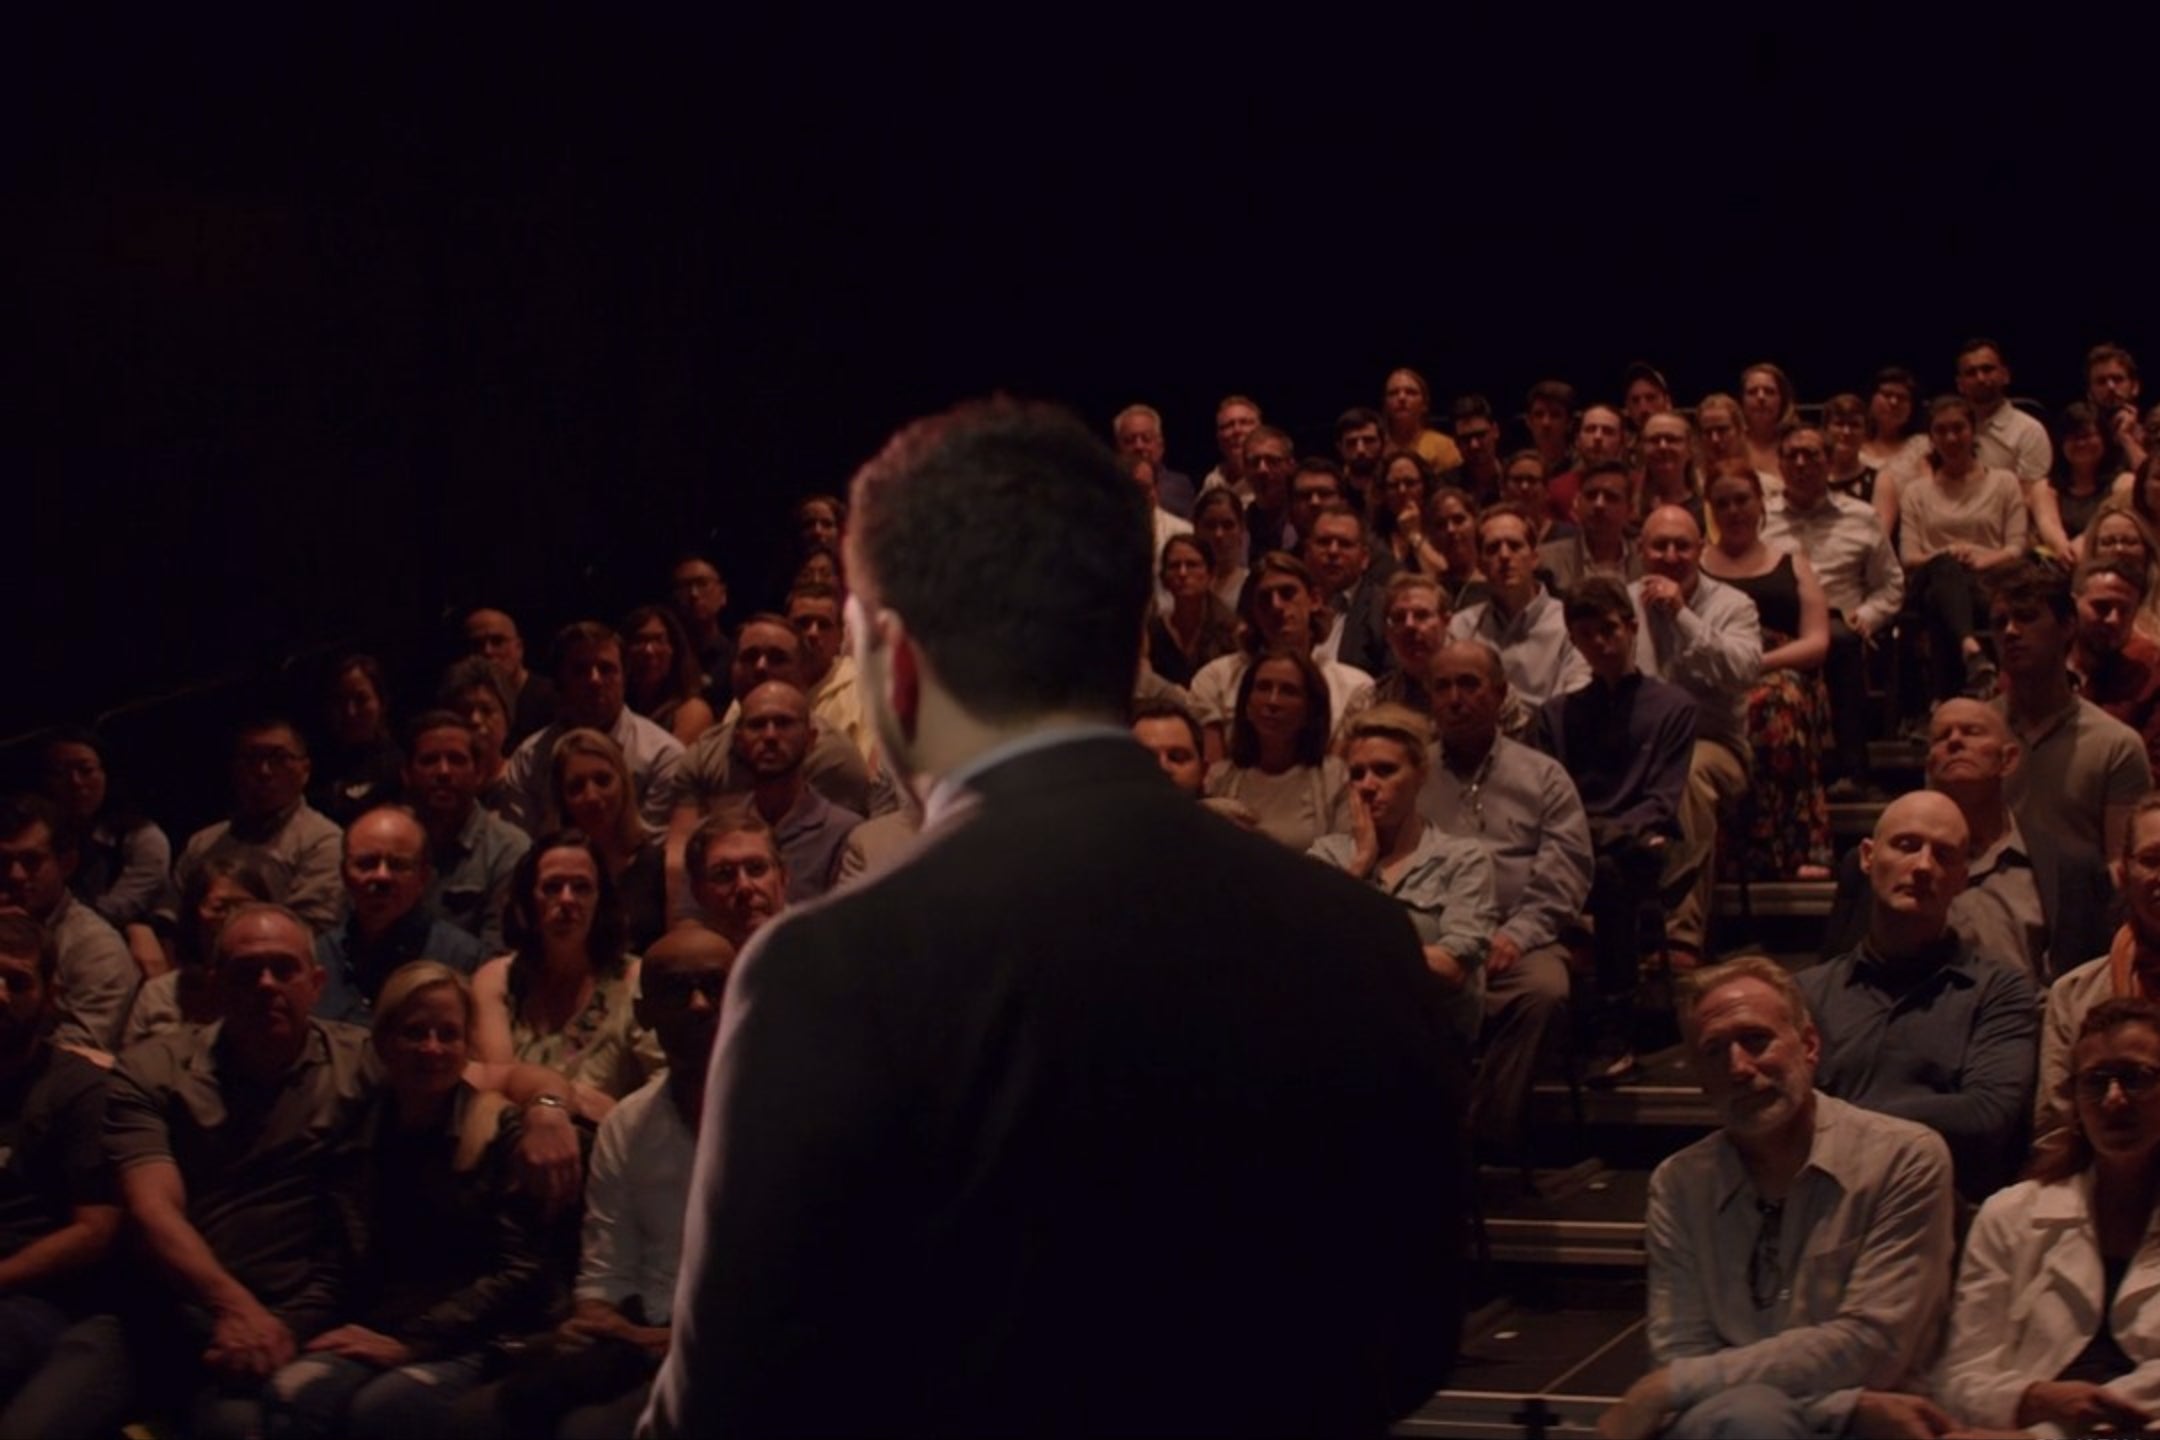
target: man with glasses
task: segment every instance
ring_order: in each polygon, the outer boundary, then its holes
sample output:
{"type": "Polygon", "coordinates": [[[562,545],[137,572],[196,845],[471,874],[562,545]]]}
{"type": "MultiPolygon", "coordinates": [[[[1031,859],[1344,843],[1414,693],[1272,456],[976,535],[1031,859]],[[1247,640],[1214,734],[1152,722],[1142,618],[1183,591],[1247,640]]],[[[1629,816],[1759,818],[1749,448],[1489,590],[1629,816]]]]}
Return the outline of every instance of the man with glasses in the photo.
{"type": "Polygon", "coordinates": [[[1823,431],[1808,425],[1787,430],[1779,449],[1783,493],[1766,504],[1763,537],[1770,545],[1811,559],[1831,606],[1831,648],[1826,671],[1835,731],[1836,776],[1830,790],[1833,799],[1859,798],[1867,774],[1865,649],[1893,622],[1904,600],[1905,575],[1874,506],[1830,488],[1830,447],[1823,431]]]}
{"type": "Polygon", "coordinates": [[[427,830],[403,807],[384,806],[362,813],[344,833],[342,873],[351,906],[345,923],[315,939],[315,959],[326,977],[313,1011],[316,1017],[364,1026],[373,1024],[372,1001],[391,972],[411,961],[430,958],[469,976],[484,957],[477,937],[435,916],[424,902],[432,878],[427,830]]]}
{"type": "Polygon", "coordinates": [[[1949,922],[1952,904],[1966,888],[1970,860],[1968,824],[1954,800],[1933,792],[1915,792],[1887,805],[1858,857],[1872,893],[1867,938],[1850,953],[1800,974],[1797,981],[1823,1034],[1817,1082],[1824,1092],[1873,1110],[1924,1123],[1944,1137],[1954,1158],[1959,1192],[1977,1204],[2013,1175],[2033,1090],[2039,997],[2029,976],[2014,964],[1979,955],[1949,922]]]}
{"type": "Polygon", "coordinates": [[[1498,498],[1502,481],[1499,462],[1500,430],[1489,400],[1483,395],[1474,394],[1458,397],[1452,408],[1452,432],[1464,463],[1448,480],[1471,494],[1478,506],[1488,504],[1498,498]]]}
{"type": "Polygon", "coordinates": [[[2034,1110],[2035,1144],[2068,1122],[2066,1084],[2074,1041],[2088,1011],[2110,998],[2142,998],[2160,1001],[2160,792],[2145,796],[2132,810],[2121,851],[2114,861],[2114,876],[2126,910],[2127,926],[2108,952],[2081,964],[2062,976],[2049,989],[2040,1039],[2039,1079],[2034,1110]]]}
{"type": "Polygon", "coordinates": [[[228,856],[250,862],[263,872],[273,899],[293,911],[319,935],[337,924],[343,914],[343,889],[340,872],[341,833],[334,823],[308,805],[303,798],[311,772],[307,748],[296,728],[280,718],[247,723],[236,733],[232,771],[234,805],[230,817],[196,832],[187,842],[174,868],[173,884],[156,917],[168,935],[178,923],[178,896],[191,876],[211,858],[228,856]]]}
{"type": "Polygon", "coordinates": [[[718,714],[732,698],[729,673],[734,645],[722,620],[729,598],[726,584],[717,566],[703,554],[686,554],[674,564],[670,576],[670,599],[698,656],[705,696],[718,714]]]}
{"type": "Polygon", "coordinates": [[[67,885],[79,859],[79,843],[75,829],[48,799],[27,795],[0,802],[0,911],[22,912],[48,936],[56,958],[57,995],[53,1004],[55,1040],[68,1045],[115,1052],[142,976],[122,937],[107,921],[72,895],[67,885]]]}
{"type": "Polygon", "coordinates": [[[1922,1125],[1861,1109],[1815,1088],[1823,1042],[1794,978],[1768,958],[1750,956],[1696,972],[1683,983],[1678,1008],[1685,1046],[1721,1129],[1668,1158],[1652,1176],[1644,1236],[1650,1274],[1647,1337],[1656,1366],[1600,1418],[1599,1432],[1609,1438],[1945,1434],[1954,1423],[1928,1400],[1890,1392],[1923,1382],[1947,1313],[1955,1248],[1949,1156],[1941,1139],[1922,1125]]]}

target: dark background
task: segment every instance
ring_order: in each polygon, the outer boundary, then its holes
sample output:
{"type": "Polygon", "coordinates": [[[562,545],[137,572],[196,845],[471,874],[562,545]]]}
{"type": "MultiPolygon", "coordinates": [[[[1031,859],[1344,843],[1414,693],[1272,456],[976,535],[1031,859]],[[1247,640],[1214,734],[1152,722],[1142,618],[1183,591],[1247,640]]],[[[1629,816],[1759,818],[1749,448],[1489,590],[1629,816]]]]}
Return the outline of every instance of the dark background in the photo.
{"type": "Polygon", "coordinates": [[[737,616],[758,602],[789,502],[835,488],[898,422],[992,387],[1065,399],[1099,424],[1139,397],[1165,411],[1173,464],[1197,475],[1211,463],[1213,400],[1242,389],[1315,447],[1346,403],[1373,403],[1390,366],[1416,364],[1445,400],[1479,388],[1509,414],[1543,373],[1608,396],[1631,357],[1663,364],[1684,403],[1772,357],[1816,400],[1899,361],[1946,389],[1953,350],[1972,331],[2002,338],[2023,392],[2056,402],[2081,393],[2083,349],[2106,337],[2152,353],[2150,105],[2103,77],[2110,37],[1985,24],[1841,32],[1826,18],[1772,29],[1727,19],[1656,32],[1540,12],[1406,31],[1396,16],[1313,11],[1295,30],[1102,11],[955,24],[813,12],[726,28],[454,35],[392,18],[363,33],[112,29],[17,55],[18,400],[13,541],[35,584],[17,588],[0,735],[204,682],[243,680],[247,702],[294,703],[324,653],[354,643],[383,650],[406,678],[433,673],[447,615],[482,599],[514,610],[538,653],[553,623],[649,598],[675,550],[710,544],[734,583],[737,616]]]}

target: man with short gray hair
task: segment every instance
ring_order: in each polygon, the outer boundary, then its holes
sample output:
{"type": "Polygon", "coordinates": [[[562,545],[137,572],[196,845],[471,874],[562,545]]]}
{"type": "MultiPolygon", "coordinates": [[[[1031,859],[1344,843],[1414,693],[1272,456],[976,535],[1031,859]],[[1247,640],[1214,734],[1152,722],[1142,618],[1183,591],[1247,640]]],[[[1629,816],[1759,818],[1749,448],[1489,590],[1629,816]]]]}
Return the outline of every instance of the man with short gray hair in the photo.
{"type": "Polygon", "coordinates": [[[1153,476],[1157,505],[1177,518],[1190,521],[1197,491],[1190,477],[1167,466],[1164,459],[1165,443],[1161,414],[1152,406],[1135,403],[1120,411],[1113,421],[1113,434],[1117,450],[1131,462],[1148,464],[1153,476]]]}

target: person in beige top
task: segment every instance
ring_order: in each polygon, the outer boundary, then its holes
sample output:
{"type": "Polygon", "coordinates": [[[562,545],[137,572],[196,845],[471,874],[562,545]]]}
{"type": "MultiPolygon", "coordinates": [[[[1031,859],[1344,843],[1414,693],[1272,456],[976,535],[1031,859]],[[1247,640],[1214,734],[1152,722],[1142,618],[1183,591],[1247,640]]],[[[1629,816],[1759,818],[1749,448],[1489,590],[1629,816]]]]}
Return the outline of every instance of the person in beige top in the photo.
{"type": "Polygon", "coordinates": [[[1960,396],[1944,396],[1931,404],[1929,430],[1935,447],[1931,464],[1896,483],[1896,512],[1900,518],[1900,557],[1909,578],[1912,605],[1920,611],[1930,637],[1930,694],[1938,701],[1965,690],[1983,697],[1993,689],[1993,669],[1975,633],[1975,585],[1980,573],[2017,557],[2026,547],[2030,521],[2019,480],[2008,471],[1988,469],[1979,462],[1975,446],[1976,416],[1972,403],[1960,396]]]}

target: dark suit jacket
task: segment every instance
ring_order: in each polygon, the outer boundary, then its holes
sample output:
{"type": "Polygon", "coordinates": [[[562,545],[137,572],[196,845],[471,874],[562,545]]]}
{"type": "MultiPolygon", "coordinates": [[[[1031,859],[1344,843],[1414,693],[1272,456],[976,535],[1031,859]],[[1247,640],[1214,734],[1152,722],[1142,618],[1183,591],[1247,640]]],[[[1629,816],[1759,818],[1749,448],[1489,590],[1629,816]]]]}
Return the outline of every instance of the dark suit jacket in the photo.
{"type": "Polygon", "coordinates": [[[1394,668],[1394,658],[1385,640],[1386,583],[1399,566],[1384,547],[1376,547],[1373,561],[1347,595],[1343,634],[1337,653],[1339,660],[1377,677],[1394,668]]]}
{"type": "Polygon", "coordinates": [[[915,855],[876,882],[776,922],[747,950],[731,982],[700,1145],[671,1352],[646,1421],[657,1434],[926,1432],[1375,1433],[1445,1379],[1460,1322],[1463,1072],[1405,912],[1364,885],[1237,829],[1171,790],[1143,749],[1110,737],[1074,740],[1006,761],[974,782],[978,802],[935,823],[915,855]]]}

